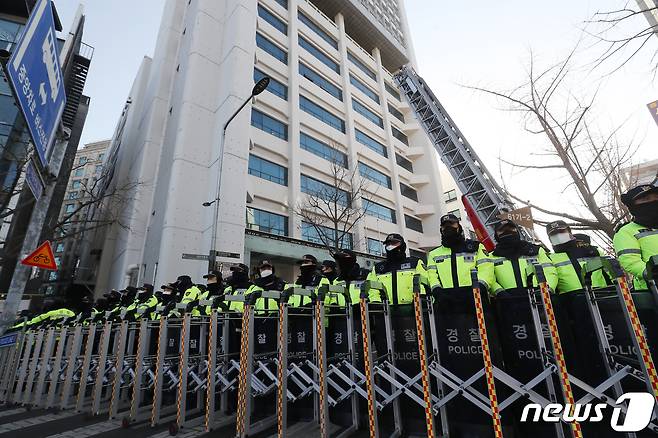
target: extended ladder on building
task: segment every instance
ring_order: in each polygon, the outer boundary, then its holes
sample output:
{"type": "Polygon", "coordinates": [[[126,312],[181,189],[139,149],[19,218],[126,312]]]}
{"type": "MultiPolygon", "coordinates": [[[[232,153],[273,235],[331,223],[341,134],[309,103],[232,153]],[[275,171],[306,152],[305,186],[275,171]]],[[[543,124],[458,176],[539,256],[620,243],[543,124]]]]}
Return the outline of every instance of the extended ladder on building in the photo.
{"type": "MultiPolygon", "coordinates": [[[[497,183],[468,141],[423,79],[417,74],[411,66],[403,66],[394,78],[410,107],[416,115],[419,123],[427,134],[445,165],[489,236],[478,236],[485,245],[493,242],[494,226],[499,220],[497,216],[502,212],[514,210],[514,205],[505,192],[497,183]]],[[[530,232],[522,227],[521,231],[525,240],[532,240],[530,232]]]]}

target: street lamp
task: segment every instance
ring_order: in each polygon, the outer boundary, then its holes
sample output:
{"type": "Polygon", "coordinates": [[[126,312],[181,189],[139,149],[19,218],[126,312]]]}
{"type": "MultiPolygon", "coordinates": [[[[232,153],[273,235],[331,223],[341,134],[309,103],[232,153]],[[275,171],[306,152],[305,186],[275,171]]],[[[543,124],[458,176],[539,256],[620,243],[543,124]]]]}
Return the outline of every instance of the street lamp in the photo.
{"type": "Polygon", "coordinates": [[[211,248],[209,252],[209,258],[208,271],[215,270],[216,253],[217,225],[219,214],[219,199],[221,183],[223,163],[224,147],[225,137],[228,126],[238,114],[247,104],[254,97],[262,93],[268,86],[270,82],[270,78],[266,76],[258,81],[253,87],[250,95],[231,116],[223,126],[220,143],[219,168],[217,183],[217,189],[216,196],[214,200],[203,203],[204,207],[214,204],[214,216],[212,224],[212,233],[211,248]]]}

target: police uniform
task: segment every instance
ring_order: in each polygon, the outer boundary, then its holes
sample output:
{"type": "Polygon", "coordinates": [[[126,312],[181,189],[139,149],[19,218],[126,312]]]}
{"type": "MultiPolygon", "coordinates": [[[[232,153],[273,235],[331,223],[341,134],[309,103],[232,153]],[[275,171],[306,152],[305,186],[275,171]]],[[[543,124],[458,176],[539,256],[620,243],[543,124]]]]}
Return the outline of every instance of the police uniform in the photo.
{"type": "Polygon", "coordinates": [[[648,276],[647,269],[647,261],[653,256],[658,254],[658,201],[637,204],[638,198],[658,192],[658,179],[652,183],[634,187],[622,196],[622,200],[627,206],[633,215],[633,221],[627,223],[618,229],[613,238],[613,244],[616,255],[623,269],[634,277],[635,290],[648,290],[647,281],[648,276]]]}
{"type": "MultiPolygon", "coordinates": [[[[556,289],[557,293],[561,294],[583,290],[583,285],[581,281],[582,270],[587,262],[603,256],[603,252],[595,246],[593,246],[584,241],[575,239],[571,234],[569,226],[563,221],[560,220],[549,223],[546,227],[546,229],[554,249],[555,253],[548,255],[556,270],[558,279],[556,289]],[[555,235],[560,233],[571,235],[570,239],[564,242],[555,240],[555,235]]],[[[593,288],[600,288],[608,286],[610,282],[603,270],[599,270],[592,273],[591,280],[593,288]]]]}
{"type": "MultiPolygon", "coordinates": [[[[400,245],[389,251],[387,249],[387,257],[384,261],[376,263],[366,280],[382,282],[386,293],[388,301],[391,305],[408,304],[413,303],[413,279],[417,274],[420,278],[421,285],[427,285],[427,271],[423,262],[420,258],[412,256],[406,256],[406,244],[401,235],[393,233],[388,235],[384,242],[385,247],[396,244],[400,245]]],[[[381,300],[374,291],[371,291],[369,298],[371,302],[376,302],[381,300]]],[[[424,288],[421,288],[421,293],[425,293],[424,288]]]]}
{"type": "Polygon", "coordinates": [[[436,288],[449,289],[472,287],[471,270],[477,269],[478,281],[490,290],[495,282],[493,263],[491,258],[480,241],[465,239],[460,224],[458,235],[448,239],[445,224],[459,222],[459,218],[449,213],[441,218],[442,245],[431,251],[428,256],[427,268],[430,288],[434,291],[436,288]]]}
{"type": "MultiPolygon", "coordinates": [[[[548,285],[554,290],[557,285],[557,272],[544,248],[538,245],[522,240],[517,225],[509,220],[503,220],[496,227],[495,237],[498,245],[490,255],[494,268],[495,282],[490,292],[494,295],[506,290],[523,289],[528,287],[528,274],[531,265],[540,265],[543,269],[548,285]],[[501,235],[504,229],[515,229],[515,231],[501,235]]],[[[533,275],[532,286],[538,287],[537,279],[533,275]]]]}

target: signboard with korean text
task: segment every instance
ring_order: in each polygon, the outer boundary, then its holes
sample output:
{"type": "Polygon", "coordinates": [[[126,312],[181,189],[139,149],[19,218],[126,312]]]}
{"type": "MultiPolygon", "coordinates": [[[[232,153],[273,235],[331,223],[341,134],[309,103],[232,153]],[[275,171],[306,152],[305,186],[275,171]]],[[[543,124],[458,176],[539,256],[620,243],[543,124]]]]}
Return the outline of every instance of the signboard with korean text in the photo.
{"type": "Polygon", "coordinates": [[[15,91],[15,96],[22,111],[38,155],[43,165],[47,164],[47,153],[53,142],[66,102],[66,96],[63,77],[59,59],[51,0],[38,0],[31,13],[20,40],[14,48],[7,66],[7,73],[15,91]]]}

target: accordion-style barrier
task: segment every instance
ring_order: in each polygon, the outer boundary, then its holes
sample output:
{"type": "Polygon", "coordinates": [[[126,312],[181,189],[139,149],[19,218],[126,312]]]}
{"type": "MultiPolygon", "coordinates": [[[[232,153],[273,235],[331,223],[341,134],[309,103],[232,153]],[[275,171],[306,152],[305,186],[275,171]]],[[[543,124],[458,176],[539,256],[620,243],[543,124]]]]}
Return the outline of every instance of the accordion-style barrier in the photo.
{"type": "MultiPolygon", "coordinates": [[[[0,338],[0,402],[34,407],[66,409],[123,420],[125,427],[132,424],[169,425],[171,434],[201,424],[207,431],[234,426],[236,438],[268,433],[278,437],[313,436],[346,438],[358,430],[368,430],[370,437],[421,436],[520,436],[557,437],[606,436],[610,422],[562,421],[552,423],[520,421],[523,410],[531,402],[543,408],[553,403],[568,404],[569,415],[578,404],[603,403],[626,414],[629,402],[615,403],[626,392],[647,392],[658,397],[658,378],[651,349],[658,347],[658,293],[653,276],[649,280],[649,290],[632,292],[616,260],[603,258],[589,261],[583,270],[584,292],[554,296],[548,288],[541,266],[534,265],[526,274],[533,288],[507,291],[491,299],[479,289],[476,272],[472,272],[473,288],[428,291],[416,277],[412,304],[390,305],[382,282],[360,281],[360,300],[352,304],[346,286],[336,285],[249,293],[241,289],[234,295],[198,303],[212,309],[209,316],[193,316],[180,304],[181,318],[94,321],[73,325],[10,333],[0,338]],[[613,280],[614,287],[592,290],[590,276],[601,269],[613,280]],[[292,297],[306,306],[289,306],[292,297]],[[242,312],[227,310],[241,306],[242,312]]],[[[658,422],[655,410],[646,432],[658,432],[658,422]]]]}

